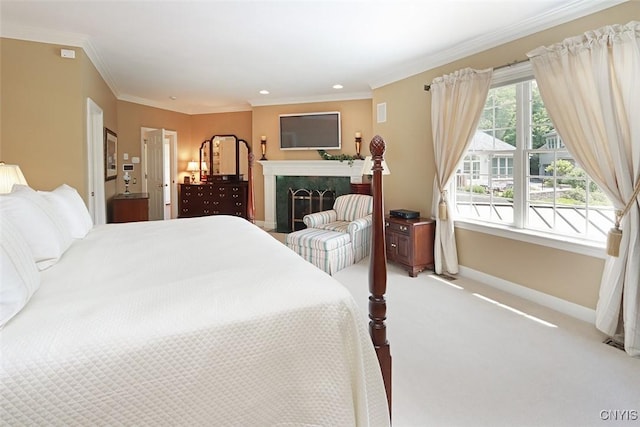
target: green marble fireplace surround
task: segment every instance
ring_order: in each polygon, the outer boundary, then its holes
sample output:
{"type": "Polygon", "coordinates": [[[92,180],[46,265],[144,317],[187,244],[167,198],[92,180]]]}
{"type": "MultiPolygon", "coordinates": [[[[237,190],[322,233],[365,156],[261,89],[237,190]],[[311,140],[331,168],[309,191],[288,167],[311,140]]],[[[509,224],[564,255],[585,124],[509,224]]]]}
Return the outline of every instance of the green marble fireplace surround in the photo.
{"type": "Polygon", "coordinates": [[[351,184],[359,184],[363,182],[362,168],[364,164],[364,160],[356,160],[351,162],[335,160],[261,160],[257,162],[261,165],[264,179],[264,192],[265,216],[263,226],[267,229],[276,230],[280,232],[291,232],[291,227],[289,223],[289,188],[325,191],[330,190],[334,192],[336,197],[351,192],[351,184]]]}
{"type": "MultiPolygon", "coordinates": [[[[350,177],[304,176],[276,176],[276,219],[277,225],[276,230],[279,232],[288,232],[292,231],[291,218],[291,198],[290,189],[295,190],[302,189],[321,192],[329,191],[333,193],[331,200],[341,195],[350,193],[350,177]]],[[[324,209],[331,209],[332,205],[329,200],[325,200],[324,209]]],[[[313,211],[319,210],[317,203],[313,203],[313,211]]]]}

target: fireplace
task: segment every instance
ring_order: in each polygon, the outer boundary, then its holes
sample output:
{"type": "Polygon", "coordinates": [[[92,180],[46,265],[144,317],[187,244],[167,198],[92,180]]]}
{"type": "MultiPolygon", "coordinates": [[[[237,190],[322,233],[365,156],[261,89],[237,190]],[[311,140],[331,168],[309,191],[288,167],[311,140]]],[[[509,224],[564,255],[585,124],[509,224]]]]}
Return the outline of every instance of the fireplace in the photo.
{"type": "Polygon", "coordinates": [[[326,190],[330,189],[335,192],[335,197],[351,192],[350,184],[362,184],[362,160],[356,160],[352,162],[331,160],[306,160],[300,161],[284,160],[257,161],[263,166],[264,185],[265,220],[264,227],[268,229],[285,230],[282,232],[290,232],[288,221],[288,189],[326,190]],[[284,225],[281,220],[282,214],[278,212],[284,212],[284,225]]]}
{"type": "Polygon", "coordinates": [[[305,228],[303,221],[304,216],[311,213],[324,211],[332,208],[336,196],[334,191],[330,189],[320,190],[313,190],[302,188],[298,189],[288,188],[288,226],[287,231],[296,231],[305,228]]]}

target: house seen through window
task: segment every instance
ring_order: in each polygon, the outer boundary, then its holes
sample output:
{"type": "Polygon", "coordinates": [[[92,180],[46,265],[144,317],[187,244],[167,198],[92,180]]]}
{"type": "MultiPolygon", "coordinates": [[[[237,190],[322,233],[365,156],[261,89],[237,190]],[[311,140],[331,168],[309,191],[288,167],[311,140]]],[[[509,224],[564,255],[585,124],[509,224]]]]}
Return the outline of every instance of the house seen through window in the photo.
{"type": "Polygon", "coordinates": [[[568,152],[562,140],[551,123],[534,79],[493,87],[489,92],[480,122],[466,154],[457,172],[455,182],[455,208],[459,219],[467,218],[490,223],[498,223],[520,229],[529,229],[561,236],[569,236],[604,242],[607,232],[614,224],[614,210],[609,200],[568,152]]]}

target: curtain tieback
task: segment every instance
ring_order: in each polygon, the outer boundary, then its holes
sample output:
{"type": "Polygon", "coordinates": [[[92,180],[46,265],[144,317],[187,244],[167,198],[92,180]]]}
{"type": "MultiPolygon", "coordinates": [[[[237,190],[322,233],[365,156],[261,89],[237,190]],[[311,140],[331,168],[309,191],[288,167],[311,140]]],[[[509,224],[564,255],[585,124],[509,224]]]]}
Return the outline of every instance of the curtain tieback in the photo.
{"type": "Polygon", "coordinates": [[[438,218],[442,221],[446,221],[448,220],[447,207],[446,194],[446,190],[440,192],[440,201],[438,207],[438,218]]]}
{"type": "Polygon", "coordinates": [[[614,257],[619,257],[619,250],[622,237],[622,231],[620,228],[620,223],[622,219],[628,212],[633,204],[635,203],[636,199],[640,193],[640,180],[638,180],[631,198],[623,210],[616,210],[616,215],[615,226],[609,231],[607,241],[607,254],[614,257]]]}

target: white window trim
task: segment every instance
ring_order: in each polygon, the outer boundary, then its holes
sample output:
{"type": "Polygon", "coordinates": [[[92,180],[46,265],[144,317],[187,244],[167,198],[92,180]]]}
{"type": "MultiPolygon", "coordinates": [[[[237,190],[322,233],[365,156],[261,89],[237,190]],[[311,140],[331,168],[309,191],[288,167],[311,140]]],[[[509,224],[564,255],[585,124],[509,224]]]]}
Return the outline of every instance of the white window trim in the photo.
{"type": "Polygon", "coordinates": [[[456,228],[482,233],[547,247],[602,259],[607,259],[604,242],[591,241],[567,236],[559,236],[530,229],[518,229],[511,226],[472,220],[467,218],[456,218],[454,222],[456,228]]]}
{"type": "MultiPolygon", "coordinates": [[[[454,222],[457,228],[491,235],[565,251],[602,259],[607,259],[604,242],[595,241],[550,233],[546,233],[526,228],[521,228],[527,219],[528,209],[523,212],[514,212],[514,226],[465,218],[456,218],[454,222]]],[[[495,71],[492,80],[492,87],[502,86],[519,82],[533,78],[532,64],[528,61],[495,71]]],[[[521,189],[515,193],[514,210],[518,206],[525,206],[520,199],[524,197],[524,180],[523,175],[518,177],[514,173],[514,185],[521,189]]],[[[521,133],[520,137],[527,134],[525,128],[526,124],[524,118],[519,116],[517,132],[521,133]]],[[[514,171],[516,162],[522,163],[525,149],[519,148],[514,155],[514,171]]],[[[455,194],[455,183],[451,181],[449,194],[455,194]]],[[[522,164],[518,166],[518,170],[522,170],[522,164]]]]}

